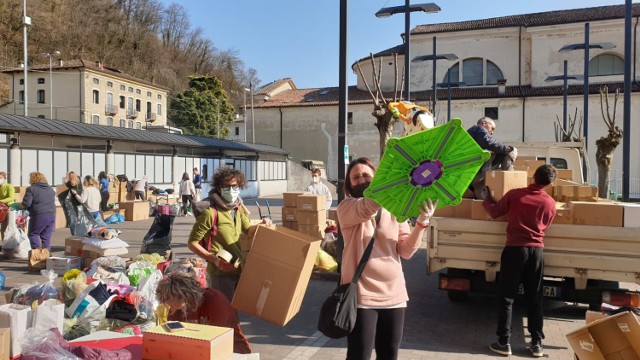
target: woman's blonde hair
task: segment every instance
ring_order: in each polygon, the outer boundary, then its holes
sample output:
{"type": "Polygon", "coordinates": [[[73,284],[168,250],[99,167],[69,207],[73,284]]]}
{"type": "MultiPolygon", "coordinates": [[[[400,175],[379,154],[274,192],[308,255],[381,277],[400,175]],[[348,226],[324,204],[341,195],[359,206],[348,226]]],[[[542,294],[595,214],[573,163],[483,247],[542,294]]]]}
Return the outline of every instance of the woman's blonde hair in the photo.
{"type": "Polygon", "coordinates": [[[29,182],[30,184],[39,183],[48,183],[48,181],[44,174],[43,174],[39,172],[32,172],[30,173],[29,182]]]}
{"type": "Polygon", "coordinates": [[[84,179],[83,184],[85,187],[92,186],[97,186],[97,182],[95,178],[93,176],[89,175],[86,175],[84,179]]]}

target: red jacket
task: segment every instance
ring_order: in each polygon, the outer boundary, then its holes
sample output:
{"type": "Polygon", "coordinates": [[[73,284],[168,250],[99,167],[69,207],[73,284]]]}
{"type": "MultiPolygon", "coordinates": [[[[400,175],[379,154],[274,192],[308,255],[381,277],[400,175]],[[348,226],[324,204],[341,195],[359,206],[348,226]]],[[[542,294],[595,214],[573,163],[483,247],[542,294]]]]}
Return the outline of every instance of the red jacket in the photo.
{"type": "Polygon", "coordinates": [[[492,218],[497,218],[508,213],[507,237],[506,246],[537,247],[543,247],[544,232],[548,228],[556,214],[556,210],[555,201],[543,190],[544,186],[533,184],[525,188],[514,189],[507,192],[503,198],[496,202],[490,197],[484,199],[483,205],[492,218]]]}

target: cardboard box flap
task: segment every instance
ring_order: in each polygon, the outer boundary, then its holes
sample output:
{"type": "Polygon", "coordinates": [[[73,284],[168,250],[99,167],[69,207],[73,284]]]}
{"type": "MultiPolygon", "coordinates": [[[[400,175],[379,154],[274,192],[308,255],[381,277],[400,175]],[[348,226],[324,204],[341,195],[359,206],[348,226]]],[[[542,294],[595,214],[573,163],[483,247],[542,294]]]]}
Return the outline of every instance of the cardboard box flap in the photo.
{"type": "Polygon", "coordinates": [[[195,324],[184,322],[180,323],[186,328],[183,331],[173,332],[168,331],[163,325],[159,325],[144,332],[147,333],[162,334],[164,335],[182,338],[187,338],[191,340],[204,341],[209,342],[213,339],[225,334],[230,331],[233,332],[232,328],[212,326],[203,326],[199,324],[195,324]]]}
{"type": "Polygon", "coordinates": [[[279,259],[277,261],[292,267],[300,267],[304,262],[304,256],[309,250],[310,244],[321,241],[315,237],[282,227],[271,229],[264,227],[258,227],[256,231],[251,249],[252,253],[261,255],[273,259],[279,259]],[[292,256],[280,256],[283,254],[292,254],[292,256]],[[276,239],[276,241],[264,241],[269,239],[276,239]]]}

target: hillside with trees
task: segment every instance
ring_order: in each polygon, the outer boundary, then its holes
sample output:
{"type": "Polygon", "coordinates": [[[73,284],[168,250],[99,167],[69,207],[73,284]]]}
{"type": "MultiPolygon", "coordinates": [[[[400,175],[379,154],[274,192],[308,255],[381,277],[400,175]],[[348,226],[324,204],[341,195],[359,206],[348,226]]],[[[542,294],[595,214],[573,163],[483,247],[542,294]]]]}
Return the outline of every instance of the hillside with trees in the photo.
{"type": "MultiPolygon", "coordinates": [[[[63,60],[78,59],[98,61],[129,74],[170,88],[169,103],[176,94],[189,90],[189,78],[200,76],[214,77],[218,79],[231,105],[237,109],[241,109],[244,88],[251,82],[259,84],[255,69],[248,69],[233,49],[224,50],[216,48],[213,39],[205,38],[203,29],[191,25],[185,8],[177,2],[167,6],[156,0],[27,0],[27,14],[32,20],[28,35],[29,64],[45,64],[49,60],[42,54],[57,50],[61,52],[63,60]]],[[[18,68],[23,61],[23,0],[0,0],[0,69],[18,68]]],[[[8,89],[7,78],[1,78],[0,83],[0,104],[8,100],[8,89]]],[[[211,17],[216,18],[216,14],[212,12],[211,17]]]]}

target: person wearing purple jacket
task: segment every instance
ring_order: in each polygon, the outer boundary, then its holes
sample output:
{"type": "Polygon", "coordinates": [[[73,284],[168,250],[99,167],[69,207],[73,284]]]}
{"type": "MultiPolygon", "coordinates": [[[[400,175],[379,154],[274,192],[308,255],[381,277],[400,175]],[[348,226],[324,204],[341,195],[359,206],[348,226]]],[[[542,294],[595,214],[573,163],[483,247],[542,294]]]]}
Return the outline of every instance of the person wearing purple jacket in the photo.
{"type": "Polygon", "coordinates": [[[29,181],[30,185],[27,189],[22,202],[22,206],[28,210],[30,218],[28,228],[28,235],[32,249],[43,248],[50,250],[50,239],[55,227],[56,209],[55,200],[56,194],[53,188],[49,185],[45,176],[39,172],[31,172],[29,181]]]}

